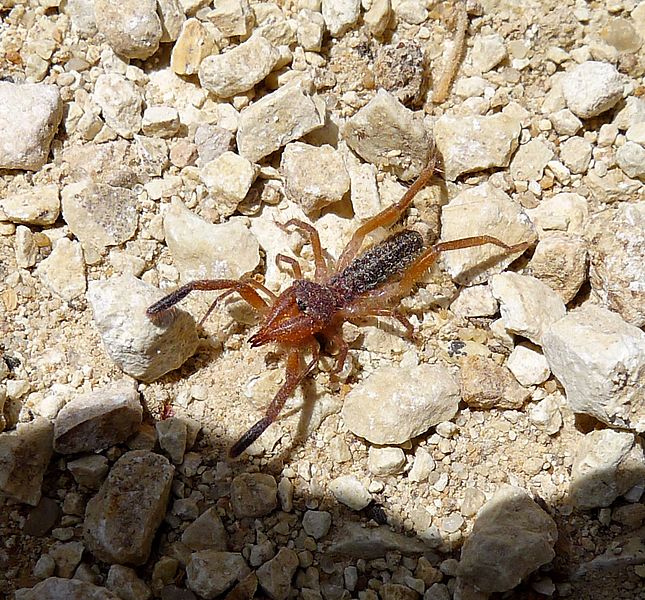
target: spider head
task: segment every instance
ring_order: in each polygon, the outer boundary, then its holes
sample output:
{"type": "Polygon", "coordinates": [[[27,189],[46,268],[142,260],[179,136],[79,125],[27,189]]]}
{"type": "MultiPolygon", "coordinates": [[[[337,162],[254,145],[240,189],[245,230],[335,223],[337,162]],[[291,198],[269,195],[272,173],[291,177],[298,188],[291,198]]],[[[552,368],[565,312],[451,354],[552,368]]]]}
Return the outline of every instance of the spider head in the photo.
{"type": "Polygon", "coordinates": [[[328,324],[336,309],[335,302],[325,286],[313,282],[302,280],[297,280],[286,290],[279,297],[269,311],[259,331],[249,339],[252,346],[260,346],[272,341],[296,344],[305,340],[321,330],[328,324]]]}

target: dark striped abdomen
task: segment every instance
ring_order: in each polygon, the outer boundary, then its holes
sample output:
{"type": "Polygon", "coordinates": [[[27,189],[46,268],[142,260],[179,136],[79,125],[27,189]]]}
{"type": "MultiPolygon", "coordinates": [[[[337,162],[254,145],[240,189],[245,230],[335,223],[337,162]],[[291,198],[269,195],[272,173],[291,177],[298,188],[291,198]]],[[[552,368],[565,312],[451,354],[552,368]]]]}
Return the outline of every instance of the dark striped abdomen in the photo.
{"type": "Polygon", "coordinates": [[[380,286],[393,276],[402,272],[423,251],[423,238],[418,232],[410,230],[403,230],[392,235],[363,254],[353,261],[344,271],[332,278],[330,284],[339,286],[356,296],[380,286]]]}

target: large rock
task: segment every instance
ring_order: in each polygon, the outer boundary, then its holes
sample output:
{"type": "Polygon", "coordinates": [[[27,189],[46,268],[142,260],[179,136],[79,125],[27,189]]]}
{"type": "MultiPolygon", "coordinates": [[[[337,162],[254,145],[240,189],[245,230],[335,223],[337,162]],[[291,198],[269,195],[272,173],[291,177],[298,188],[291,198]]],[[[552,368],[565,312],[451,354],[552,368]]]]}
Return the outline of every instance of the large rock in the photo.
{"type": "Polygon", "coordinates": [[[53,425],[47,420],[43,418],[38,418],[30,423],[18,424],[16,430],[0,433],[0,492],[21,502],[36,506],[41,498],[41,487],[44,474],[52,454],[53,425]]]}
{"type": "Polygon", "coordinates": [[[22,169],[35,171],[44,165],[48,157],[50,145],[63,115],[63,103],[57,86],[45,84],[16,84],[6,81],[0,81],[0,169],[22,169]]]}
{"type": "Polygon", "coordinates": [[[543,565],[551,561],[556,556],[553,547],[557,538],[557,527],[553,519],[530,498],[522,489],[504,485],[480,511],[471,534],[463,546],[457,573],[461,580],[485,593],[502,592],[510,590],[517,586],[523,579],[543,565]]]}
{"type": "Polygon", "coordinates": [[[501,113],[490,116],[464,116],[444,115],[437,120],[434,129],[434,135],[437,146],[443,158],[446,178],[451,181],[463,174],[484,170],[493,167],[508,167],[512,155],[517,147],[521,128],[520,121],[506,114],[501,113]]]}
{"type": "Polygon", "coordinates": [[[569,496],[574,505],[583,509],[588,509],[610,506],[620,495],[624,494],[635,485],[645,480],[645,457],[643,448],[634,434],[607,429],[593,431],[587,434],[577,448],[572,469],[569,496]]]}
{"type": "Polygon", "coordinates": [[[425,128],[422,113],[409,110],[391,94],[383,89],[379,89],[373,99],[348,120],[342,130],[343,138],[352,149],[366,161],[386,170],[391,170],[399,179],[410,180],[418,176],[428,162],[433,146],[432,140],[425,128]]]}
{"type": "Polygon", "coordinates": [[[126,0],[116,3],[109,0],[96,0],[95,5],[96,23],[99,31],[117,54],[129,58],[145,59],[151,56],[157,51],[162,35],[162,26],[157,11],[157,0],[126,0]]]}
{"type": "Polygon", "coordinates": [[[622,320],[619,315],[598,306],[588,304],[571,312],[548,328],[542,336],[543,351],[551,370],[565,388],[568,403],[573,411],[591,415],[611,426],[631,429],[638,432],[645,431],[645,333],[622,320]]]}
{"type": "Polygon", "coordinates": [[[457,413],[459,398],[459,388],[449,371],[439,365],[422,364],[412,368],[398,367],[383,367],[373,373],[361,383],[355,386],[346,397],[342,411],[343,418],[348,428],[355,434],[375,444],[398,444],[403,443],[425,432],[432,426],[451,419],[457,413]]]}
{"type": "Polygon", "coordinates": [[[57,577],[49,577],[28,590],[20,590],[20,595],[15,597],[21,600],[60,600],[64,598],[66,600],[121,600],[119,596],[107,589],[78,579],[72,579],[57,577]]]}
{"type": "Polygon", "coordinates": [[[299,80],[283,86],[274,92],[265,96],[241,112],[237,134],[237,145],[240,154],[252,162],[256,162],[290,142],[298,139],[325,124],[326,107],[322,98],[314,95],[314,87],[310,81],[299,80]]]}
{"type": "Polygon", "coordinates": [[[91,283],[87,295],[93,311],[96,326],[100,333],[107,353],[125,373],[137,379],[149,382],[180,366],[195,353],[198,343],[198,339],[195,322],[189,314],[180,310],[171,311],[153,323],[146,315],[146,309],[163,296],[163,292],[130,275],[125,275],[91,283]]]}
{"type": "Polygon", "coordinates": [[[629,323],[638,327],[645,326],[645,203],[624,203],[620,202],[616,209],[612,208],[599,213],[590,220],[585,231],[585,236],[589,243],[590,267],[590,280],[593,291],[607,307],[617,312],[629,323]]]}
{"type": "Polygon", "coordinates": [[[68,454],[101,450],[124,441],[135,433],[142,419],[143,410],[133,381],[125,379],[74,398],[63,407],[56,417],[54,435],[54,448],[58,453],[68,454]]]}
{"type": "MultiPolygon", "coordinates": [[[[486,183],[476,187],[464,190],[441,209],[441,242],[479,235],[490,235],[509,245],[525,242],[532,242],[536,237],[534,229],[522,207],[501,190],[486,183]]],[[[510,254],[502,248],[491,244],[486,244],[481,246],[459,250],[449,251],[442,254],[441,261],[454,281],[463,285],[471,285],[485,282],[491,275],[502,271],[519,256],[518,252],[510,254]]]]}
{"type": "Polygon", "coordinates": [[[87,504],[84,523],[84,539],[87,546],[97,558],[109,563],[140,565],[148,559],[155,533],[165,515],[175,468],[161,455],[142,450],[134,450],[126,453],[115,463],[99,491],[87,504]]]}

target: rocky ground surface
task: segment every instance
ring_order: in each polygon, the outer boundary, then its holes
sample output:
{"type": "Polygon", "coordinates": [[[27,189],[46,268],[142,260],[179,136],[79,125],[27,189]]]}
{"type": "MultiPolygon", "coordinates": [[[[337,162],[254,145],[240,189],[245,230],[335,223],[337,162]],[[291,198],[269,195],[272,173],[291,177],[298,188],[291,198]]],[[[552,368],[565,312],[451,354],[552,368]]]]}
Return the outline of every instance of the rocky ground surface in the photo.
{"type": "Polygon", "coordinates": [[[285,0],[270,2],[187,0],[5,0],[0,6],[0,588],[1,597],[189,600],[217,598],[433,600],[503,598],[645,599],[645,389],[645,81],[645,4],[632,0],[581,1],[285,0]],[[342,372],[333,375],[334,359],[324,356],[275,424],[238,460],[227,459],[228,447],[257,419],[285,378],[282,351],[248,346],[258,316],[232,294],[200,325],[214,294],[195,293],[154,323],[144,310],[170,289],[192,279],[248,276],[277,293],[291,281],[293,265],[275,266],[279,252],[298,259],[306,276],[313,276],[313,251],[306,237],[276,225],[297,217],[317,226],[327,256],[337,257],[358,226],[398,199],[434,155],[440,159],[440,174],[417,197],[403,220],[430,243],[483,234],[530,247],[510,253],[488,246],[446,253],[401,307],[416,330],[410,339],[397,321],[371,318],[342,328],[351,350],[342,372]]]}

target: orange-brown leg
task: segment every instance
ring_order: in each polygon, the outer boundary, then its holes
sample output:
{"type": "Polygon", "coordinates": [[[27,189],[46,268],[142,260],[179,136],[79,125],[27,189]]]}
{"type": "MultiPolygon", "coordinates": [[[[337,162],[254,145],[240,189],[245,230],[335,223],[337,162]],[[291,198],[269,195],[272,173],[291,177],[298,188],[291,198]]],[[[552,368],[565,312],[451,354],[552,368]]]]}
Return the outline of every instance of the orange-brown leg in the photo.
{"type": "Polygon", "coordinates": [[[230,447],[229,454],[231,458],[237,457],[253,443],[277,418],[287,400],[306,376],[310,373],[317,363],[319,352],[319,347],[315,340],[311,345],[313,353],[312,360],[303,367],[301,353],[303,348],[299,347],[290,349],[287,354],[286,365],[286,377],[284,383],[275,396],[267,409],[265,416],[257,422],[230,447]]]}
{"type": "Polygon", "coordinates": [[[164,297],[149,307],[146,312],[149,318],[154,321],[184,298],[190,293],[197,290],[204,291],[227,290],[237,291],[244,300],[261,313],[265,313],[268,307],[268,303],[258,294],[254,287],[265,287],[252,280],[245,281],[220,279],[222,280],[197,280],[187,283],[164,297]]]}
{"type": "MultiPolygon", "coordinates": [[[[211,304],[206,312],[199,321],[199,325],[202,326],[216,307],[225,298],[238,291],[236,288],[231,288],[218,296],[211,304]]],[[[274,303],[277,298],[276,295],[262,284],[252,278],[244,281],[248,285],[264,292],[274,303]]]]}
{"type": "Polygon", "coordinates": [[[276,265],[280,268],[280,264],[284,263],[288,264],[291,268],[294,275],[296,279],[303,279],[303,276],[300,264],[295,258],[287,256],[283,254],[277,254],[275,260],[276,265]]]}
{"type": "Polygon", "coordinates": [[[388,207],[370,219],[358,228],[343,251],[337,262],[337,271],[342,271],[349,265],[359,252],[365,237],[379,227],[389,227],[399,220],[418,192],[429,182],[436,170],[436,155],[433,151],[430,161],[426,167],[406,192],[398,203],[388,207]]]}
{"type": "Polygon", "coordinates": [[[283,224],[275,223],[282,229],[287,232],[291,226],[308,234],[314,255],[315,267],[315,280],[319,282],[323,281],[327,278],[328,272],[327,262],[324,256],[318,232],[314,226],[298,219],[292,219],[283,224]]]}
{"type": "Polygon", "coordinates": [[[387,308],[383,306],[378,297],[374,297],[358,301],[342,310],[341,313],[347,320],[369,317],[389,317],[397,320],[405,327],[408,337],[412,337],[414,332],[414,328],[408,319],[397,308],[387,308]]]}

